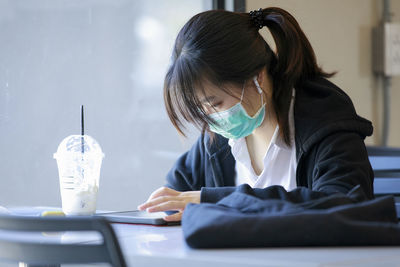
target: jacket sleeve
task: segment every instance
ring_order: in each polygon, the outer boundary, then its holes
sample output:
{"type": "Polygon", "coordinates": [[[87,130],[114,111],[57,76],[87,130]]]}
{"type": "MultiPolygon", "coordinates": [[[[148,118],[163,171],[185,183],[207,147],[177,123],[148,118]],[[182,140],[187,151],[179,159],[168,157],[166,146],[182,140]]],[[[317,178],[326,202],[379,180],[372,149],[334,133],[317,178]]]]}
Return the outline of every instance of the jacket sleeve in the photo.
{"type": "Polygon", "coordinates": [[[312,189],[330,194],[339,192],[346,193],[359,184],[368,198],[373,199],[373,171],[371,166],[369,160],[365,145],[362,138],[357,133],[336,133],[325,138],[315,149],[315,165],[312,171],[311,179],[312,189]]]}
{"type": "Polygon", "coordinates": [[[173,189],[179,191],[190,191],[199,190],[204,184],[204,172],[205,152],[203,138],[202,134],[191,148],[191,149],[178,158],[178,159],[172,168],[168,173],[166,178],[167,182],[165,186],[173,189]]]}
{"type": "Polygon", "coordinates": [[[272,190],[269,188],[252,188],[246,185],[235,187],[229,187],[213,188],[205,187],[201,189],[201,202],[205,202],[216,203],[221,199],[235,191],[237,191],[255,196],[262,199],[275,198],[280,199],[284,199],[296,202],[302,202],[328,195],[336,193],[347,193],[356,187],[362,189],[363,194],[363,198],[368,199],[373,198],[373,174],[364,143],[362,138],[357,133],[348,133],[340,132],[326,137],[309,151],[305,156],[304,163],[298,165],[300,180],[307,181],[307,188],[300,187],[288,192],[282,186],[277,186],[272,190]]]}

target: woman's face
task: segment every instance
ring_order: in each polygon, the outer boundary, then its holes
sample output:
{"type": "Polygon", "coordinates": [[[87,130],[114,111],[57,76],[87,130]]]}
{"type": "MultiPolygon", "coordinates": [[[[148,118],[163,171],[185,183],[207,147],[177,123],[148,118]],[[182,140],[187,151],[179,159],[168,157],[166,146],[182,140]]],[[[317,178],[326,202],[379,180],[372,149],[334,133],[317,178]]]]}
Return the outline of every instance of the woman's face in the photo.
{"type": "MultiPolygon", "coordinates": [[[[210,83],[205,83],[204,86],[205,95],[201,94],[199,98],[206,113],[209,114],[216,112],[220,112],[229,109],[240,101],[241,93],[242,95],[243,86],[238,87],[240,86],[229,84],[224,85],[225,90],[231,92],[231,95],[226,92],[222,89],[210,83]]],[[[246,111],[249,116],[253,116],[257,112],[261,106],[261,96],[258,92],[256,87],[252,79],[245,82],[244,89],[242,104],[246,111]]],[[[264,97],[264,103],[265,101],[265,95],[264,97]]]]}

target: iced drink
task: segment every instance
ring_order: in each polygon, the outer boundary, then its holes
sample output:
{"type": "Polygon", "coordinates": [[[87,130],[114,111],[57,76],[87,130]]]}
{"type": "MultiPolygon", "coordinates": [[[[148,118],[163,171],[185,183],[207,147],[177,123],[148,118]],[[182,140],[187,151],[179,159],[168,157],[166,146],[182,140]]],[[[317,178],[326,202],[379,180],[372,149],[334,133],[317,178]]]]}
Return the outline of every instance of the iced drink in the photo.
{"type": "Polygon", "coordinates": [[[101,165],[104,155],[98,143],[91,137],[87,135],[71,135],[64,139],[60,144],[54,156],[57,161],[59,175],[62,206],[63,212],[68,215],[90,215],[95,213],[101,165]]]}

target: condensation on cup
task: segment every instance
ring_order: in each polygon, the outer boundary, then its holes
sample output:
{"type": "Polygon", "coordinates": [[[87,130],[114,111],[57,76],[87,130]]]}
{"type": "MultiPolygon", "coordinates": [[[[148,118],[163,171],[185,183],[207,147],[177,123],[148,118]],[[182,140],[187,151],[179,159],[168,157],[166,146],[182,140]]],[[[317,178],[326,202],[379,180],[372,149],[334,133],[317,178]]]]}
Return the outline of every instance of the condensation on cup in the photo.
{"type": "Polygon", "coordinates": [[[100,171],[102,162],[104,155],[100,146],[95,139],[87,135],[72,135],[65,138],[59,145],[54,157],[57,161],[59,175],[62,206],[63,212],[68,215],[91,215],[95,213],[96,209],[97,196],[99,185],[100,171]]]}

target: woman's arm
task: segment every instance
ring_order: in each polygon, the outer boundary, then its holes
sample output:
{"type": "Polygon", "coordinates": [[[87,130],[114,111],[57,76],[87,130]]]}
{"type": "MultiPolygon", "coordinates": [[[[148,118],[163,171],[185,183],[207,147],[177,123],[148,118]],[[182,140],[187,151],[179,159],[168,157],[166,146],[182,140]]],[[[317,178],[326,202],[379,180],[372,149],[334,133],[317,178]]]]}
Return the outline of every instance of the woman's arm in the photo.
{"type": "Polygon", "coordinates": [[[204,178],[205,156],[205,151],[203,139],[203,135],[201,135],[196,142],[189,151],[180,156],[174,165],[168,173],[166,178],[167,182],[164,186],[179,191],[189,191],[200,190],[201,187],[204,186],[204,178]]]}
{"type": "Polygon", "coordinates": [[[372,168],[370,163],[365,145],[362,138],[357,133],[348,133],[338,132],[338,133],[330,135],[323,139],[314,149],[313,154],[315,154],[315,166],[312,166],[313,161],[309,159],[308,166],[308,171],[311,175],[311,188],[314,190],[324,192],[328,194],[339,192],[346,193],[359,184],[368,199],[374,198],[373,191],[373,181],[374,177],[372,168]]]}
{"type": "MultiPolygon", "coordinates": [[[[338,193],[342,193],[346,194],[359,185],[361,194],[360,200],[373,198],[373,174],[363,140],[358,134],[338,132],[327,137],[308,151],[299,162],[298,169],[301,183],[300,187],[292,191],[288,192],[282,187],[278,186],[263,188],[252,188],[247,185],[243,185],[236,187],[202,187],[200,191],[180,192],[167,188],[161,188],[150,197],[147,203],[139,207],[143,209],[149,208],[149,211],[174,210],[178,210],[179,213],[170,220],[180,220],[182,212],[188,203],[195,203],[206,202],[215,203],[231,193],[236,191],[255,196],[261,199],[269,199],[273,198],[287,200],[293,202],[303,202],[322,197],[331,194],[338,193]]],[[[177,172],[184,181],[188,181],[186,177],[181,172],[177,172]]]]}
{"type": "Polygon", "coordinates": [[[373,198],[373,172],[368,157],[363,139],[356,133],[337,132],[325,138],[307,152],[299,162],[298,169],[302,184],[298,185],[306,188],[298,189],[288,192],[282,187],[277,187],[272,191],[259,188],[252,188],[248,186],[230,187],[219,187],[215,188],[205,187],[201,188],[201,202],[206,202],[215,203],[231,193],[237,191],[255,196],[262,199],[272,198],[276,198],[299,202],[317,198],[326,195],[337,193],[347,193],[352,190],[355,186],[360,185],[365,199],[369,199],[373,198]]]}
{"type": "Polygon", "coordinates": [[[148,212],[165,211],[179,211],[176,213],[169,213],[164,219],[168,221],[177,221],[181,220],[182,212],[188,203],[200,203],[200,191],[195,191],[200,189],[205,184],[204,180],[205,158],[206,155],[204,147],[203,135],[201,135],[189,151],[180,156],[174,165],[168,173],[166,178],[167,182],[164,186],[159,188],[152,193],[146,202],[138,206],[138,210],[147,210],[148,212]]]}

